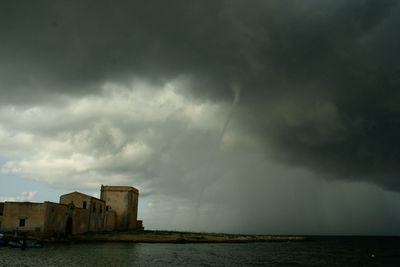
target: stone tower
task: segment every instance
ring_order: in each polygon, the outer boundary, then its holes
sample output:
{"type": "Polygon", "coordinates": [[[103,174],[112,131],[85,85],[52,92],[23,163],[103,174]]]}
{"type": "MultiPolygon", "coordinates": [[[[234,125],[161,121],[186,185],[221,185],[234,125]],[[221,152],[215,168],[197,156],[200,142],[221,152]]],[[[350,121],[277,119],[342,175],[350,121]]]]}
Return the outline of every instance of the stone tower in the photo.
{"type": "Polygon", "coordinates": [[[101,185],[101,199],[105,201],[106,211],[111,211],[115,213],[115,230],[123,230],[136,229],[137,227],[138,196],[138,189],[128,186],[105,186],[101,185]]]}

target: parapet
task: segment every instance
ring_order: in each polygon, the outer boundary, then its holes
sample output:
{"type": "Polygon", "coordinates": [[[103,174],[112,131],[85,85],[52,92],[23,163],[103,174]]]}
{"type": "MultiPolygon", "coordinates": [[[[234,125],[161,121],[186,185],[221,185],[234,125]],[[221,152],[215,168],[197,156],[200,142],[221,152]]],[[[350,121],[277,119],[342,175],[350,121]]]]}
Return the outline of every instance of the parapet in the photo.
{"type": "Polygon", "coordinates": [[[136,193],[140,192],[136,188],[129,186],[106,186],[102,185],[101,190],[102,191],[132,191],[136,193]]]}

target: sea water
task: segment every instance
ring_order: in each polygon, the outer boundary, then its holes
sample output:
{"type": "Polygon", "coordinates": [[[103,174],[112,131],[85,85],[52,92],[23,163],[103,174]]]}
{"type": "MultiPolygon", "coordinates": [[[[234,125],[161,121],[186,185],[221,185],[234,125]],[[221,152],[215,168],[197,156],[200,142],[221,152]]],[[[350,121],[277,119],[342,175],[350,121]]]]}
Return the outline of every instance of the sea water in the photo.
{"type": "Polygon", "coordinates": [[[256,265],[275,266],[400,266],[400,238],[378,237],[312,237],[312,241],[302,242],[269,242],[247,243],[196,243],[178,244],[156,243],[86,243],[64,244],[48,244],[43,248],[21,250],[16,248],[0,247],[0,266],[252,266],[256,265]]]}

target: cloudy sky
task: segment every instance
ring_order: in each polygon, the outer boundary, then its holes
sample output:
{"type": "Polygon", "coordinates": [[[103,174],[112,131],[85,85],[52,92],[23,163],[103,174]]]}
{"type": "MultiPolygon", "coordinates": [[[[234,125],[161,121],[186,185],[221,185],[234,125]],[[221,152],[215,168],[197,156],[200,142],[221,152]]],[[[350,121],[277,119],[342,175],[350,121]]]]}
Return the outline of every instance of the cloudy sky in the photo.
{"type": "Polygon", "coordinates": [[[75,190],[96,195],[101,185],[132,185],[140,190],[139,214],[146,228],[200,231],[275,234],[353,234],[400,235],[400,141],[400,61],[399,46],[400,8],[398,1],[350,0],[210,1],[53,1],[1,1],[0,6],[0,201],[57,201],[60,194],[75,190]]]}

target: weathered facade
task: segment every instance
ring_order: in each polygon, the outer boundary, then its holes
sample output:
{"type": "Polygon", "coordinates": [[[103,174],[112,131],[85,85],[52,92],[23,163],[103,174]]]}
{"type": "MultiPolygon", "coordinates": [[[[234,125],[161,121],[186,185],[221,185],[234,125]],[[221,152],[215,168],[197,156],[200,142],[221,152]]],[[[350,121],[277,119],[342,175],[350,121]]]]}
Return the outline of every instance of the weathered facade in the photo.
{"type": "Polygon", "coordinates": [[[138,190],[132,187],[120,186],[102,186],[101,191],[101,199],[96,198],[79,192],[74,192],[60,196],[60,203],[46,202],[42,203],[22,202],[8,202],[0,203],[0,232],[27,231],[38,233],[43,235],[50,234],[62,235],[69,234],[75,234],[88,232],[111,231],[115,229],[124,230],[142,228],[141,221],[137,222],[138,190]]]}
{"type": "Polygon", "coordinates": [[[1,230],[1,225],[3,216],[4,204],[3,202],[0,202],[0,228],[1,230]]]}
{"type": "Polygon", "coordinates": [[[103,200],[78,192],[74,192],[60,196],[60,204],[72,205],[75,208],[77,208],[76,214],[72,218],[73,231],[71,232],[84,232],[93,231],[91,232],[103,231],[104,227],[104,215],[105,203],[103,200]]]}
{"type": "Polygon", "coordinates": [[[116,214],[115,212],[110,210],[106,210],[105,212],[104,229],[106,231],[111,231],[115,230],[116,220],[116,214]]]}
{"type": "Polygon", "coordinates": [[[5,202],[4,205],[1,231],[5,232],[9,232],[17,230],[40,232],[45,233],[43,232],[65,233],[66,225],[65,217],[68,212],[68,207],[57,203],[47,202],[42,203],[22,202],[5,202]]]}
{"type": "Polygon", "coordinates": [[[138,198],[138,191],[136,188],[125,186],[101,186],[101,197],[106,203],[106,210],[109,212],[115,212],[115,230],[136,229],[137,227],[137,220],[138,198]]]}

